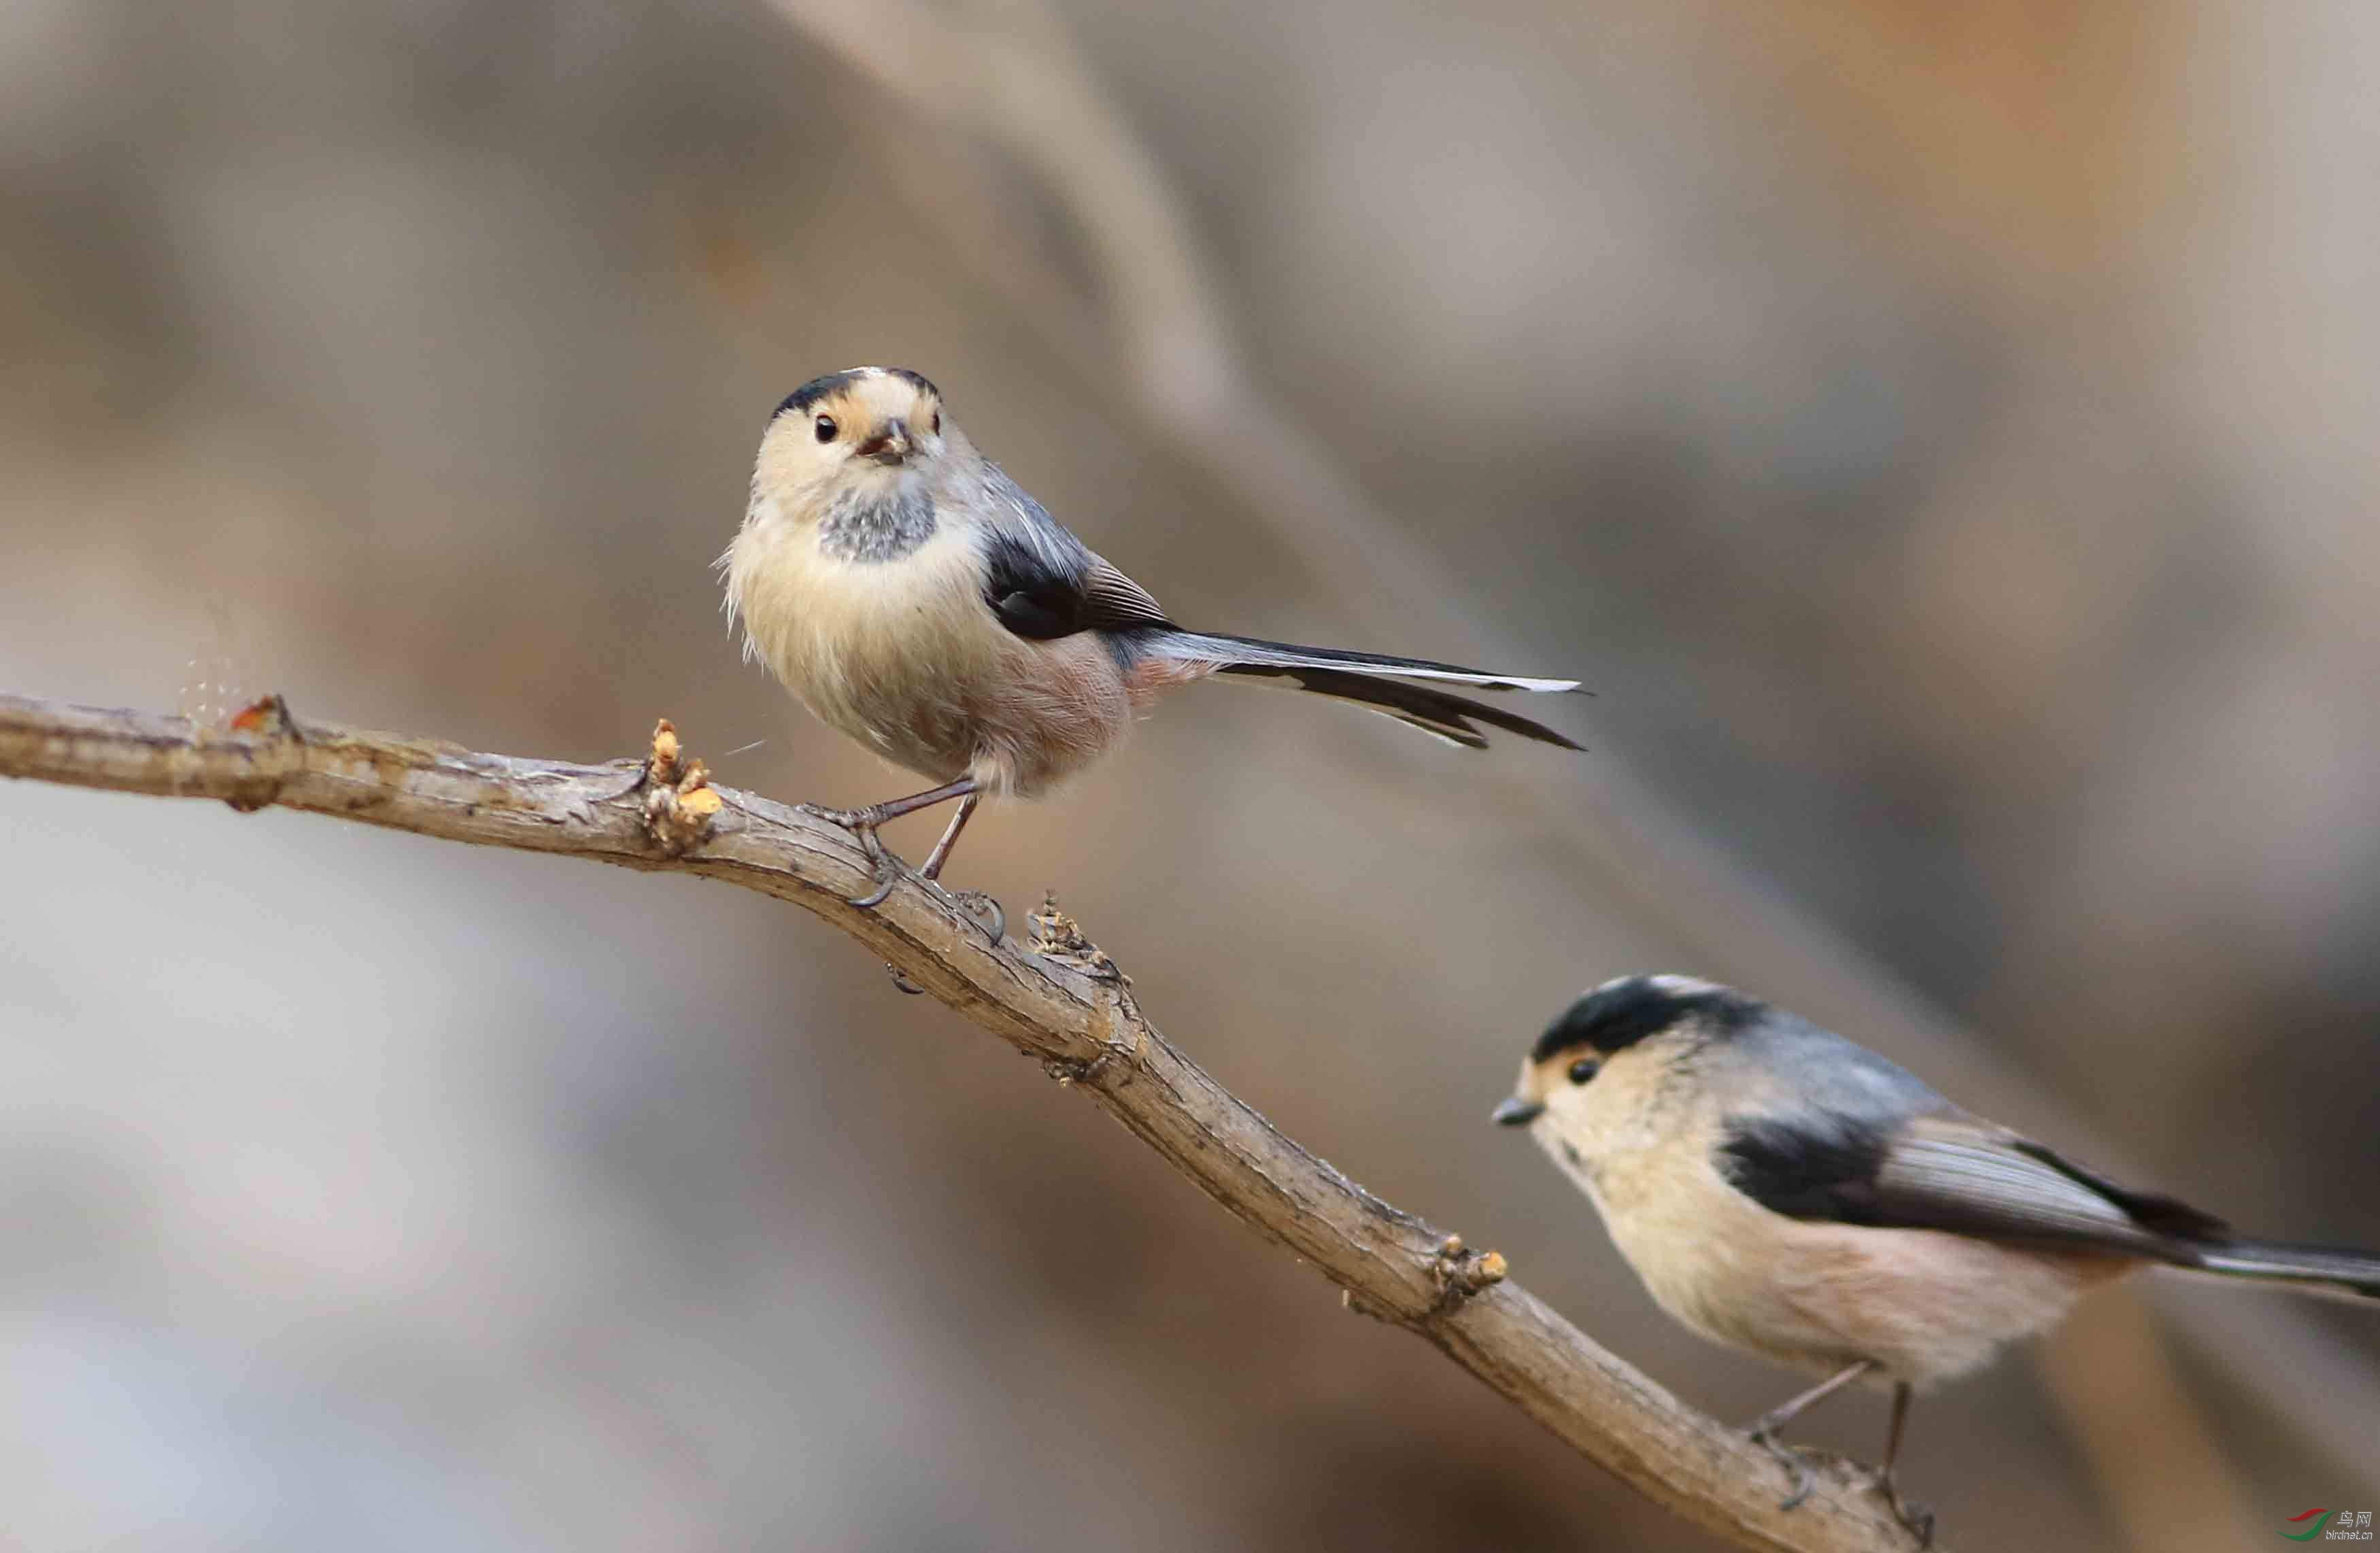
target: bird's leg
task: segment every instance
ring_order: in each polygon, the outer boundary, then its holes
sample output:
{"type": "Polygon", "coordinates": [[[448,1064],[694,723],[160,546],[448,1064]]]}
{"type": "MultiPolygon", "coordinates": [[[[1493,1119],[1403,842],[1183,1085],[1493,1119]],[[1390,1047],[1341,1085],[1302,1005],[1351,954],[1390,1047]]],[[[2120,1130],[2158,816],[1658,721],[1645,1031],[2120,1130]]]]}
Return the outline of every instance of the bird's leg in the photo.
{"type": "Polygon", "coordinates": [[[1746,1427],[1750,1439],[1765,1448],[1786,1471],[1793,1487],[1779,1508],[1789,1511],[1798,1507],[1807,1497],[1815,1483],[1813,1470],[1801,1454],[1782,1442],[1777,1432],[1807,1409],[1861,1377],[1876,1366],[1873,1360],[1860,1360],[1811,1389],[1768,1411],[1746,1427]]]}
{"type": "Polygon", "coordinates": [[[931,851],[920,870],[923,878],[937,880],[956,841],[981,801],[981,793],[970,791],[961,801],[947,828],[931,851]]]}
{"type": "Polygon", "coordinates": [[[799,806],[804,811],[850,831],[868,855],[878,887],[866,895],[850,899],[848,904],[862,909],[873,907],[888,897],[899,876],[899,862],[883,845],[877,832],[880,824],[952,799],[974,797],[979,788],[971,775],[924,792],[856,809],[829,809],[808,805],[799,806]]]}
{"type": "MultiPolygon", "coordinates": [[[[1006,916],[999,902],[987,892],[968,890],[946,892],[952,901],[986,934],[995,947],[1004,936],[1006,916]]],[[[981,801],[980,792],[965,796],[920,870],[921,878],[936,882],[959,836],[981,801]]]]}
{"type": "Polygon", "coordinates": [[[1882,1465],[1876,1474],[1876,1485],[1885,1495],[1898,1521],[1918,1537],[1921,1548],[1932,1546],[1936,1519],[1931,1510],[1901,1496],[1895,1476],[1895,1464],[1903,1436],[1912,1392],[1911,1385],[1905,1381],[1896,1384],[1887,1448],[1882,1465]]]}

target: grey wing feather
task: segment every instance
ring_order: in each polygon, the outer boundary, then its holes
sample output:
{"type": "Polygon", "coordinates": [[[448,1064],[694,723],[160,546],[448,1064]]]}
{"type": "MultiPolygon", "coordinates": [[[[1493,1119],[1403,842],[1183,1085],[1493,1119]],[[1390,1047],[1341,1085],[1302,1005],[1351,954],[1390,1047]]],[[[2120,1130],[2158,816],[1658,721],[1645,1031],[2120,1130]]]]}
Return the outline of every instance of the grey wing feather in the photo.
{"type": "Polygon", "coordinates": [[[2017,1133],[1961,1111],[1896,1064],[1805,1022],[1772,1010],[1760,1023],[1703,1053],[1704,1083],[1719,1093],[1726,1114],[1713,1163],[1730,1184],[1770,1210],[1791,1218],[1887,1229],[1932,1230],[1995,1240],[2106,1250],[2202,1271],[2370,1299],[2380,1298],[2380,1255],[2362,1251],[2237,1239],[2221,1219],[2169,1196],[2131,1189],[2017,1133]],[[1822,1090],[1808,1075],[1828,1074],[1822,1090]]]}
{"type": "Polygon", "coordinates": [[[1091,565],[1081,580],[1087,612],[1096,625],[1105,629],[1124,629],[1135,627],[1172,627],[1172,623],[1155,597],[1108,561],[1094,554],[1091,565]]]}
{"type": "Polygon", "coordinates": [[[1749,1062],[1713,1062],[1711,1082],[1725,1088],[1730,1110],[1717,1159],[1723,1175],[1748,1195],[1787,1217],[1888,1228],[1934,1229],[1988,1238],[2089,1243],[2151,1256],[2171,1256],[2177,1242],[2223,1235],[2222,1222],[2173,1199],[2129,1190],[2013,1132],[1960,1110],[1900,1067],[1804,1020],[1776,1013],[1740,1038],[1749,1062]],[[1831,1074],[1823,1094],[1779,1074],[1831,1074]]]}
{"type": "Polygon", "coordinates": [[[1893,1222],[1998,1238],[2075,1241],[2155,1256],[2173,1239],[2222,1234],[2221,1221],[2170,1198],[2131,1192],[2011,1132],[1959,1113],[1916,1119],[1888,1143],[1875,1178],[1876,1195],[1880,1210],[1893,1222]]]}
{"type": "Polygon", "coordinates": [[[1576,690],[1576,682],[1497,674],[1445,663],[1182,631],[1148,590],[1087,547],[994,465],[985,465],[982,479],[988,520],[983,532],[984,601],[1006,630],[1029,640],[1051,640],[1087,631],[1106,632],[1122,661],[1157,658],[1260,681],[1272,680],[1377,711],[1446,742],[1475,749],[1488,746],[1480,724],[1576,751],[1581,746],[1541,723],[1461,696],[1394,680],[1415,678],[1540,692],[1576,690]]]}
{"type": "Polygon", "coordinates": [[[987,460],[981,467],[982,490],[995,528],[1023,530],[1037,546],[1076,564],[1090,555],[1088,549],[999,466],[987,460]]]}
{"type": "Polygon", "coordinates": [[[1152,595],[1085,545],[994,464],[986,466],[982,479],[988,515],[981,540],[986,568],[984,601],[1007,628],[1023,637],[1046,640],[1088,631],[1123,631],[1172,626],[1162,608],[1152,595]]]}

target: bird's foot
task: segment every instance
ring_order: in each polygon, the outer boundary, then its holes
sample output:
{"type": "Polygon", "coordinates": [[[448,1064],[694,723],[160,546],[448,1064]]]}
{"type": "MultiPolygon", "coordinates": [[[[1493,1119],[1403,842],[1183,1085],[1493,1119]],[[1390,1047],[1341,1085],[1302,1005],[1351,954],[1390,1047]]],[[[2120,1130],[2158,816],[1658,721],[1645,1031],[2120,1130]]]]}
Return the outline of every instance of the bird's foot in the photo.
{"type": "Polygon", "coordinates": [[[796,810],[842,828],[852,835],[868,858],[876,887],[861,896],[847,898],[847,904],[858,909],[870,909],[881,904],[909,871],[905,865],[882,843],[877,828],[890,818],[877,807],[851,809],[837,809],[800,804],[796,810]]]}
{"type": "MultiPolygon", "coordinates": [[[[862,895],[847,898],[847,904],[863,911],[880,905],[904,879],[917,879],[938,893],[997,948],[1004,937],[1007,919],[1000,902],[987,892],[977,890],[948,891],[932,874],[917,874],[883,844],[878,828],[890,818],[880,806],[848,810],[800,804],[797,810],[839,827],[851,833],[869,860],[875,887],[862,895]]],[[[886,968],[898,990],[915,996],[924,991],[889,963],[886,968]]]]}
{"type": "Polygon", "coordinates": [[[1933,1511],[1924,1504],[1905,1498],[1900,1492],[1894,1473],[1888,1469],[1877,1469],[1871,1476],[1871,1486],[1884,1495],[1897,1520],[1917,1537],[1920,1548],[1931,1547],[1937,1520],[1933,1511]]]}
{"type": "Polygon", "coordinates": [[[943,892],[954,908],[983,933],[991,946],[997,948],[1004,939],[1007,920],[1002,903],[986,891],[968,889],[943,892]]]}
{"type": "MultiPolygon", "coordinates": [[[[925,881],[945,898],[958,914],[985,935],[990,946],[996,950],[1003,940],[1006,922],[1004,911],[997,900],[986,892],[972,890],[951,892],[942,890],[936,881],[928,877],[925,881]]],[[[925,989],[908,979],[901,970],[888,962],[885,966],[896,989],[908,995],[921,995],[925,989]]]]}
{"type": "MultiPolygon", "coordinates": [[[[846,898],[848,905],[866,911],[880,904],[905,877],[912,877],[906,866],[882,843],[877,829],[889,817],[877,808],[838,809],[806,804],[795,806],[798,811],[837,826],[850,832],[868,858],[875,887],[862,895],[846,898]]],[[[921,995],[925,989],[908,979],[901,970],[888,962],[884,966],[896,989],[906,995],[921,995]]]]}
{"type": "Polygon", "coordinates": [[[1776,1432],[1783,1421],[1764,1414],[1744,1429],[1751,1441],[1762,1447],[1785,1471],[1791,1485],[1791,1490],[1779,1508],[1783,1511],[1795,1510],[1805,1500],[1815,1486],[1815,1474],[1809,1462],[1800,1450],[1784,1443],[1776,1432]]]}

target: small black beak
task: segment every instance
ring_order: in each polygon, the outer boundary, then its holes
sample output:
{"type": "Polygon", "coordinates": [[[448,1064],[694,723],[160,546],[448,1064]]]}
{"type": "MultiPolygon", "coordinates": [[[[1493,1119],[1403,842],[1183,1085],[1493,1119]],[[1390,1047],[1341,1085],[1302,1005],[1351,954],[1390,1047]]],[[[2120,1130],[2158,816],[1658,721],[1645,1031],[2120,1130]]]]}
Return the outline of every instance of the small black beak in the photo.
{"type": "Polygon", "coordinates": [[[1491,1113],[1491,1120],[1498,1124],[1507,1126],[1527,1125],[1544,1112],[1545,1107],[1542,1102],[1524,1099],[1517,1096],[1509,1098],[1499,1104],[1491,1113]]]}
{"type": "Polygon", "coordinates": [[[913,447],[906,421],[897,417],[886,421],[876,434],[856,448],[856,455],[887,465],[897,465],[904,461],[913,447]]]}

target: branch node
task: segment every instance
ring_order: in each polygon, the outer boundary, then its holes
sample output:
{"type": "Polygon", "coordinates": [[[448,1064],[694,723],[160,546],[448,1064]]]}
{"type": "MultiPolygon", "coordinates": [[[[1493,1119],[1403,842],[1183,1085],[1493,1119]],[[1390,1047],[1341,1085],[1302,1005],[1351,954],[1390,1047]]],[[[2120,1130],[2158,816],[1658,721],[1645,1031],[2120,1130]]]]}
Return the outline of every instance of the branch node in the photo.
{"type": "Polygon", "coordinates": [[[712,821],[724,804],[717,791],[710,786],[708,768],[701,759],[686,758],[674,725],[666,717],[658,722],[645,769],[645,826],[650,836],[668,857],[680,857],[710,837],[712,821]]]}
{"type": "MultiPolygon", "coordinates": [[[[262,783],[253,789],[244,786],[225,796],[225,803],[237,813],[254,813],[277,802],[290,763],[288,751],[305,743],[284,696],[276,691],[251,703],[229,719],[228,730],[235,734],[255,735],[261,742],[250,754],[250,766],[257,764],[257,755],[270,755],[260,776],[262,783]]],[[[204,739],[207,734],[194,727],[193,742],[204,739]]]]}
{"type": "MultiPolygon", "coordinates": [[[[1089,1058],[1065,1057],[1047,1057],[1042,1062],[1044,1073],[1062,1087],[1070,1087],[1077,1084],[1095,1085],[1121,1062],[1127,1070],[1137,1062],[1148,1042],[1147,1027],[1131,1014],[1136,1038],[1130,1044],[1112,1038],[1102,1039],[1098,1056],[1089,1058]]],[[[1129,994],[1119,992],[1119,998],[1129,1003],[1129,994]]]]}
{"type": "Polygon", "coordinates": [[[678,778],[682,745],[673,722],[665,716],[657,722],[645,768],[648,780],[660,785],[674,785],[678,778]]]}
{"type": "Polygon", "coordinates": [[[1469,1250],[1461,1235],[1449,1232],[1435,1246],[1428,1265],[1431,1276],[1439,1292],[1431,1312],[1433,1316],[1447,1315],[1489,1286],[1505,1280],[1510,1266],[1501,1254],[1495,1251],[1475,1252],[1469,1250]]]}
{"type": "Polygon", "coordinates": [[[1130,994],[1131,980],[1107,953],[1088,940],[1075,921],[1059,908],[1054,891],[1047,891],[1041,906],[1028,917],[1033,933],[1027,948],[1034,955],[1069,966],[1116,989],[1109,1012],[1111,1034],[1100,1040],[1099,1053],[1093,1058],[1054,1057],[1044,1060],[1044,1071],[1063,1087],[1101,1079],[1119,1060],[1128,1068],[1139,1062],[1149,1036],[1130,994]],[[1127,1042],[1112,1033],[1117,1025],[1130,1025],[1133,1037],[1127,1042]]]}
{"type": "Polygon", "coordinates": [[[1053,891],[1046,891],[1043,904],[1028,919],[1034,932],[1028,950],[1038,956],[1055,960],[1079,970],[1091,977],[1129,989],[1131,980],[1110,956],[1086,937],[1076,921],[1060,909],[1053,891]]]}

